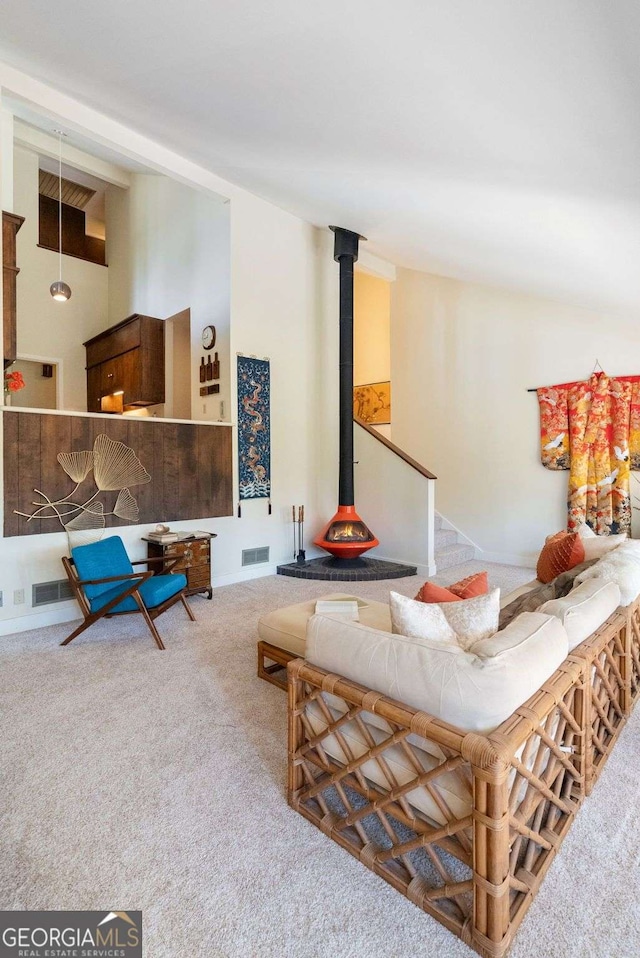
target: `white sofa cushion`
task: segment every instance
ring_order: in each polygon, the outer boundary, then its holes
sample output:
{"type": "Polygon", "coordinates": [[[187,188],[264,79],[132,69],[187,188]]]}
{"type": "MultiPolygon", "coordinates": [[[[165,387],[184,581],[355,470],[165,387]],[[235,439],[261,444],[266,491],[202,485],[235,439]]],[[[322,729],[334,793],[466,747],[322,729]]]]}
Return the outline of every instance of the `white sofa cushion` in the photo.
{"type": "Polygon", "coordinates": [[[590,579],[596,578],[617,583],[620,589],[622,606],[628,606],[635,600],[640,593],[640,542],[636,540],[627,540],[580,574],[575,580],[576,586],[590,579]]]}
{"type": "Polygon", "coordinates": [[[496,727],[533,694],[561,663],[568,653],[568,637],[558,618],[538,613],[522,613],[501,635],[484,641],[499,647],[498,654],[487,657],[469,653],[457,646],[414,639],[369,628],[359,623],[341,621],[319,615],[310,618],[307,630],[307,660],[312,664],[345,677],[469,731],[488,732],[496,727]]]}
{"type": "Polygon", "coordinates": [[[419,640],[423,639],[441,642],[456,642],[462,649],[468,649],[470,645],[492,634],[498,629],[500,609],[500,589],[495,589],[490,593],[469,599],[442,603],[428,603],[414,600],[392,591],[390,597],[392,632],[419,640]]]}
{"type": "Polygon", "coordinates": [[[584,522],[577,530],[583,545],[585,554],[584,561],[589,561],[600,558],[612,551],[627,540],[627,534],[623,533],[614,535],[598,535],[584,522]]]}
{"type": "Polygon", "coordinates": [[[564,597],[548,601],[538,608],[538,612],[558,616],[568,634],[570,652],[595,631],[616,609],[620,605],[621,597],[620,589],[616,582],[595,578],[584,581],[564,597]]]}
{"type": "MultiPolygon", "coordinates": [[[[258,624],[258,634],[261,640],[298,656],[305,658],[307,622],[314,613],[317,599],[313,599],[271,611],[260,618],[258,624]]],[[[373,628],[391,631],[391,623],[389,605],[371,600],[365,600],[343,593],[334,593],[321,597],[325,599],[346,600],[355,600],[358,604],[359,621],[373,628]]]]}

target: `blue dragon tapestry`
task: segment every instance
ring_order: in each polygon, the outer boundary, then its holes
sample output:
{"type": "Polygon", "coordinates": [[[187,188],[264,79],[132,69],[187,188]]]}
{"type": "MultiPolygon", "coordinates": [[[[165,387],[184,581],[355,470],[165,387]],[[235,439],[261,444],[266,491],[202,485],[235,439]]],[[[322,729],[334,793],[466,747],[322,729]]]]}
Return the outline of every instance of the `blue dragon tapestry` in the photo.
{"type": "Polygon", "coordinates": [[[237,366],[238,417],[239,500],[262,498],[270,498],[270,364],[268,360],[262,360],[238,355],[237,366]]]}

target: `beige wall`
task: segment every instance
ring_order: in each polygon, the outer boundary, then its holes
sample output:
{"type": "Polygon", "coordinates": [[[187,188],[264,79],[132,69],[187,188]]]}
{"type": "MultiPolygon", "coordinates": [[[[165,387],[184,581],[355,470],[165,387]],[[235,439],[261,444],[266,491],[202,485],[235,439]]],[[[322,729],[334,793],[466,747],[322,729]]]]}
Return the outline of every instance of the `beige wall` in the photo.
{"type": "Polygon", "coordinates": [[[567,473],[545,470],[539,460],[539,417],[536,397],[527,388],[589,377],[597,358],[610,375],[637,373],[640,362],[640,318],[636,315],[605,314],[490,287],[400,269],[392,291],[392,357],[394,440],[437,475],[436,508],[473,540],[489,559],[532,563],[546,535],[566,526],[567,473]]]}
{"type": "MultiPolygon", "coordinates": [[[[225,420],[230,420],[230,361],[229,357],[230,283],[229,205],[220,198],[191,188],[167,177],[148,174],[133,174],[128,192],[111,186],[106,196],[107,255],[109,264],[109,326],[136,312],[164,319],[185,309],[191,310],[191,417],[200,420],[220,420],[220,401],[224,402],[225,420]],[[221,370],[219,394],[201,398],[198,368],[202,353],[201,330],[209,324],[216,326],[217,338],[215,349],[219,355],[221,370]]],[[[176,416],[175,411],[168,407],[158,414],[176,416]]],[[[173,356],[167,349],[166,362],[172,368],[173,356]]]]}
{"type": "Polygon", "coordinates": [[[387,280],[356,269],[354,276],[354,385],[386,381],[390,380],[391,364],[390,352],[391,346],[390,316],[391,300],[391,285],[387,280]]]}
{"type": "MultiPolygon", "coordinates": [[[[354,276],[354,386],[389,381],[391,377],[391,334],[390,323],[391,301],[391,283],[387,279],[356,269],[354,276]]],[[[376,424],[375,428],[382,434],[391,439],[392,429],[391,424],[376,424]]]]}
{"type": "Polygon", "coordinates": [[[23,389],[11,396],[10,405],[44,409],[57,409],[57,365],[52,365],[52,376],[47,378],[42,375],[42,363],[19,358],[9,369],[21,371],[25,385],[23,389]]]}
{"type": "MultiPolygon", "coordinates": [[[[44,361],[60,362],[63,386],[62,409],[86,411],[86,353],[82,343],[108,326],[108,268],[68,256],[63,256],[63,279],[71,286],[72,296],[65,304],[54,301],[49,292],[50,284],[58,278],[58,253],[38,247],[38,155],[17,146],[13,152],[14,212],[26,218],[17,236],[17,263],[21,270],[17,280],[17,354],[37,356],[44,361]]],[[[14,405],[19,404],[17,396],[14,405]]]]}

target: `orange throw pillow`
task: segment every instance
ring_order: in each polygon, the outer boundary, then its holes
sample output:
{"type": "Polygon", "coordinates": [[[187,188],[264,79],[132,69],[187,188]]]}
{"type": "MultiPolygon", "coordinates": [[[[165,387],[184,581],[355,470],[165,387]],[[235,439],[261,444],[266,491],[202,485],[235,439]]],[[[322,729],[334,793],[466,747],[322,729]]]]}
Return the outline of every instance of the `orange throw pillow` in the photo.
{"type": "Polygon", "coordinates": [[[473,598],[488,593],[488,575],[486,571],[476,573],[447,587],[449,591],[463,599],[473,598]]]}
{"type": "Polygon", "coordinates": [[[584,546],[578,533],[561,532],[547,539],[538,559],[536,572],[538,580],[544,583],[549,583],[558,575],[570,569],[584,561],[585,553],[584,546]]]}
{"type": "Polygon", "coordinates": [[[445,588],[434,583],[426,582],[415,597],[416,600],[428,603],[435,603],[452,602],[475,597],[488,593],[488,585],[487,572],[480,572],[470,576],[445,588]]]}
{"type": "Polygon", "coordinates": [[[460,597],[452,592],[448,589],[433,583],[427,581],[421,588],[415,598],[415,600],[427,603],[439,603],[460,601],[460,597]]]}

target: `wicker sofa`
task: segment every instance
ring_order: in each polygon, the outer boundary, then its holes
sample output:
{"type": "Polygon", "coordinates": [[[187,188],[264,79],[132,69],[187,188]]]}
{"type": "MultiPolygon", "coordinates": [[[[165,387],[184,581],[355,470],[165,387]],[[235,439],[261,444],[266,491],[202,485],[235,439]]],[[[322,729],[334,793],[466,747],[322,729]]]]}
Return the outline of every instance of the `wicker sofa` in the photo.
{"type": "MultiPolygon", "coordinates": [[[[589,795],[640,693],[640,599],[614,611],[558,665],[529,698],[489,733],[467,730],[337,672],[288,654],[289,805],[486,958],[504,955],[546,872],[583,801],[589,795]]],[[[317,659],[323,636],[339,627],[317,615],[310,620],[310,633],[318,639],[312,657],[317,659]]]]}

